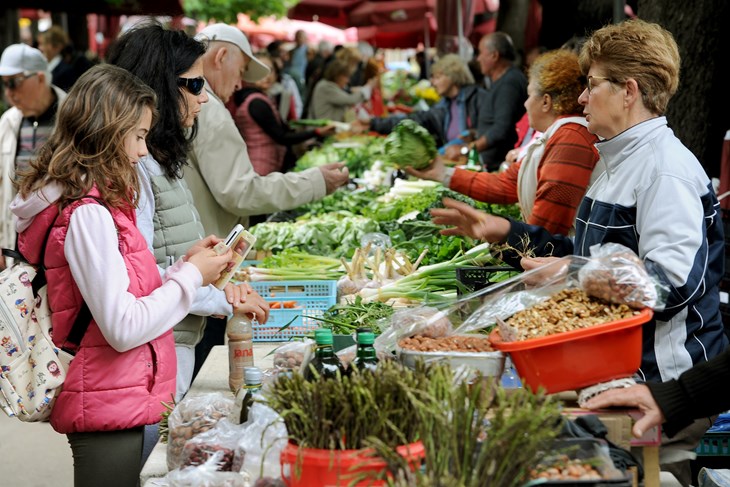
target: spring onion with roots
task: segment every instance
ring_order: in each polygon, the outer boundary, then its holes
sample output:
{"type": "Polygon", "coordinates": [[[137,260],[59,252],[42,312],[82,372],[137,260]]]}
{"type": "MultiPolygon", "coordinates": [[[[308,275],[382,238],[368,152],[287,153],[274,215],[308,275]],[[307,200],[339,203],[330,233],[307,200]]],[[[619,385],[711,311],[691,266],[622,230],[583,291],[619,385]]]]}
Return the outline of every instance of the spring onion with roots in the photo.
{"type": "Polygon", "coordinates": [[[262,262],[260,267],[250,267],[242,269],[237,275],[240,280],[259,281],[302,280],[338,280],[344,272],[341,267],[340,260],[333,258],[313,255],[303,252],[291,250],[285,250],[284,252],[268,257],[262,262]]]}
{"type": "Polygon", "coordinates": [[[357,294],[362,297],[363,302],[381,301],[386,302],[392,299],[406,299],[433,303],[449,301],[455,297],[455,290],[459,289],[468,292],[464,285],[456,279],[456,268],[481,265],[492,260],[488,246],[479,246],[464,254],[460,254],[448,261],[418,268],[415,272],[379,288],[363,288],[357,294]]]}

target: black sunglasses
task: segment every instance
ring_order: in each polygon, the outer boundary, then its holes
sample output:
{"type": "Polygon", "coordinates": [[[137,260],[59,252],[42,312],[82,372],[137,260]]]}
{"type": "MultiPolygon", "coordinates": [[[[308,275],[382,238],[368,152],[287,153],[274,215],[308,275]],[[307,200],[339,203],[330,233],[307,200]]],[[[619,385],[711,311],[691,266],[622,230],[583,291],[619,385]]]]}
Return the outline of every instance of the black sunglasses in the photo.
{"type": "Polygon", "coordinates": [[[14,90],[20,86],[25,80],[31,77],[36,75],[38,73],[32,73],[24,75],[12,77],[5,80],[0,80],[0,86],[10,90],[14,90]]]}
{"type": "Polygon", "coordinates": [[[184,78],[180,77],[182,78],[178,78],[178,86],[183,87],[194,96],[198,96],[202,91],[204,87],[205,81],[203,77],[191,78],[184,78]]]}

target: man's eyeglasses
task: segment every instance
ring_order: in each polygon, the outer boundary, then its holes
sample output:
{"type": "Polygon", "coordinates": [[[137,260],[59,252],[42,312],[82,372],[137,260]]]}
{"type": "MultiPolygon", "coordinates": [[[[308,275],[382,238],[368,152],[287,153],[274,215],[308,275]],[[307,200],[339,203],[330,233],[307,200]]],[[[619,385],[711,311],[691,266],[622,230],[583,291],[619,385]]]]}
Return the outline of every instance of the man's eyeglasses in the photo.
{"type": "Polygon", "coordinates": [[[30,74],[19,76],[12,77],[5,80],[0,80],[0,85],[4,88],[10,90],[14,90],[20,87],[21,84],[27,79],[33,76],[37,75],[37,73],[30,73],[30,74]]]}
{"type": "Polygon", "coordinates": [[[203,77],[199,77],[195,78],[178,78],[178,86],[183,87],[194,96],[198,96],[202,91],[205,85],[205,81],[203,77]]]}
{"type": "Polygon", "coordinates": [[[601,83],[596,83],[595,80],[604,81],[608,81],[609,83],[613,83],[617,82],[612,78],[599,76],[588,76],[587,83],[588,94],[592,94],[594,89],[601,83]]]}

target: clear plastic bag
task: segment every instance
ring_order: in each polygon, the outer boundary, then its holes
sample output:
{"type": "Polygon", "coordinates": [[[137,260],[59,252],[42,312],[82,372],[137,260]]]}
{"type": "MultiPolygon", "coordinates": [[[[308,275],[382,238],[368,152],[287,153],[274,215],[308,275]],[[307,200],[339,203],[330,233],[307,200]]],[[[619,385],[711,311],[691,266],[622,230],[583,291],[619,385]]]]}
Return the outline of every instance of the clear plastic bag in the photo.
{"type": "Polygon", "coordinates": [[[404,309],[394,312],[390,320],[390,326],[376,338],[374,346],[378,352],[388,354],[395,351],[397,342],[402,338],[418,335],[433,338],[448,336],[453,333],[453,326],[448,316],[444,311],[428,306],[404,309]]]}
{"type": "Polygon", "coordinates": [[[249,412],[248,421],[242,425],[245,430],[236,447],[234,456],[233,469],[245,472],[254,482],[263,477],[267,477],[271,479],[279,479],[281,475],[280,455],[287,443],[288,437],[287,429],[280,415],[263,403],[255,401],[249,412]]]}
{"type": "Polygon", "coordinates": [[[237,472],[228,472],[218,471],[218,464],[221,460],[223,456],[223,452],[215,452],[204,464],[197,466],[190,466],[173,470],[167,474],[166,478],[170,487],[251,487],[251,483],[245,473],[237,472]]]}
{"type": "Polygon", "coordinates": [[[168,418],[169,430],[167,452],[167,464],[169,471],[181,466],[184,445],[190,439],[214,427],[219,420],[230,415],[235,402],[231,396],[217,393],[198,396],[189,396],[183,399],[175,408],[168,418]]]}
{"type": "Polygon", "coordinates": [[[222,457],[218,464],[218,470],[223,471],[232,471],[232,467],[235,449],[245,432],[243,426],[234,424],[223,417],[213,428],[192,438],[185,443],[182,455],[182,466],[193,466],[200,465],[204,463],[217,452],[222,452],[222,457]]]}
{"type": "Polygon", "coordinates": [[[300,341],[292,341],[280,346],[274,350],[274,358],[273,363],[275,368],[279,370],[295,370],[303,373],[303,368],[311,359],[312,351],[316,342],[307,338],[300,341]]]}
{"type": "Polygon", "coordinates": [[[633,251],[622,245],[615,243],[591,246],[591,258],[580,271],[578,276],[581,287],[590,295],[617,304],[625,304],[635,309],[641,309],[647,307],[655,309],[663,309],[665,300],[659,298],[668,294],[668,289],[650,276],[643,262],[633,251]]]}

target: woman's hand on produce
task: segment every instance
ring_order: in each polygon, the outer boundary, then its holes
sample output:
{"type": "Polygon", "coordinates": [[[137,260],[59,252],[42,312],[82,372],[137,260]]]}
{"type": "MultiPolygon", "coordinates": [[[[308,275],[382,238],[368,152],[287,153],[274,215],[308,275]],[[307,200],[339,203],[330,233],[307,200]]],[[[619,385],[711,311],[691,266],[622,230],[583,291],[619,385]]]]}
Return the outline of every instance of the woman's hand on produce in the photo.
{"type": "Polygon", "coordinates": [[[651,393],[647,385],[634,385],[628,388],[613,389],[603,392],[587,401],[586,406],[589,409],[601,409],[614,406],[636,407],[645,414],[634,425],[632,429],[632,433],[635,437],[640,438],[648,430],[658,425],[662,424],[665,420],[663,413],[651,393]]]}
{"type": "Polygon", "coordinates": [[[335,132],[336,128],[334,124],[328,124],[328,125],[321,127],[316,128],[315,130],[315,134],[319,137],[327,137],[333,135],[335,132]]]}
{"type": "Polygon", "coordinates": [[[462,152],[462,148],[469,147],[462,144],[452,144],[445,147],[444,157],[450,160],[457,161],[465,158],[462,152]]]}
{"type": "Polygon", "coordinates": [[[509,220],[479,211],[467,204],[448,198],[443,198],[445,208],[431,209],[432,223],[439,225],[443,225],[452,227],[440,231],[442,235],[454,235],[467,236],[472,238],[489,242],[498,242],[504,240],[509,234],[511,226],[509,220]]]}
{"type": "Polygon", "coordinates": [[[323,165],[319,167],[319,168],[323,175],[326,187],[326,193],[330,194],[340,187],[346,184],[349,179],[349,171],[344,163],[337,162],[323,165]]]}
{"type": "Polygon", "coordinates": [[[254,318],[261,324],[266,323],[269,317],[270,310],[269,305],[259,294],[254,291],[252,291],[248,296],[246,301],[234,306],[233,308],[234,314],[245,314],[252,318],[254,318]]]}
{"type": "Polygon", "coordinates": [[[214,235],[210,235],[193,244],[189,249],[186,254],[184,260],[188,261],[192,255],[197,253],[203,250],[211,249],[220,242],[224,240],[214,235]]]}
{"type": "Polygon", "coordinates": [[[189,256],[186,261],[191,263],[197,267],[201,274],[203,279],[202,286],[206,286],[214,282],[219,278],[221,273],[227,268],[233,259],[233,251],[229,248],[225,253],[218,255],[212,248],[207,248],[189,256]]]}
{"type": "Polygon", "coordinates": [[[370,130],[370,121],[364,121],[359,119],[355,119],[351,124],[351,132],[357,134],[365,133],[370,130]]]}
{"type": "Polygon", "coordinates": [[[405,172],[418,178],[440,182],[444,181],[445,171],[445,164],[443,159],[438,155],[432,162],[430,166],[422,170],[415,169],[409,166],[404,169],[405,172]]]}

